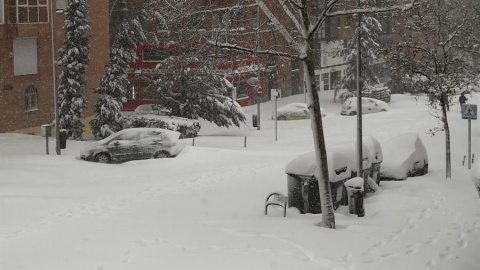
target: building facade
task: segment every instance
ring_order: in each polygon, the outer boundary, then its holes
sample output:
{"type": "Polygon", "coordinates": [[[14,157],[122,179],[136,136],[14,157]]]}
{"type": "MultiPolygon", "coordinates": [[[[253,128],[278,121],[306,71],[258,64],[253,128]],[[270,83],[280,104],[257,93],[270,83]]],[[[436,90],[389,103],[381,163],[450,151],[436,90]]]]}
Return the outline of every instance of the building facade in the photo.
{"type": "MultiPolygon", "coordinates": [[[[55,42],[55,58],[58,59],[58,50],[63,46],[64,34],[62,29],[64,21],[64,16],[61,12],[68,4],[68,0],[36,0],[32,1],[12,0],[0,0],[0,60],[2,64],[0,68],[0,132],[18,132],[29,133],[39,135],[41,124],[51,124],[54,119],[54,102],[52,40],[51,22],[52,18],[54,22],[55,42]],[[56,12],[52,15],[49,8],[52,3],[56,12]]],[[[109,35],[108,0],[87,1],[89,6],[88,15],[91,24],[90,55],[90,63],[84,75],[88,83],[86,93],[88,105],[83,114],[88,118],[94,115],[93,105],[97,98],[92,89],[97,87],[105,71],[104,66],[108,59],[109,51],[109,35]]],[[[57,79],[62,70],[57,66],[57,79]]]]}

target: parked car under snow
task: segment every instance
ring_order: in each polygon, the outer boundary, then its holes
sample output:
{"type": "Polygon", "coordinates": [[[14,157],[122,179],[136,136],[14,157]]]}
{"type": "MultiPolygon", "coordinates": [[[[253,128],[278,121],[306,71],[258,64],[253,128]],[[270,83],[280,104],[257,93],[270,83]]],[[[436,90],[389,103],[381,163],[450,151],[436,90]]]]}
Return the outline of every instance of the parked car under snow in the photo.
{"type": "Polygon", "coordinates": [[[184,147],[176,144],[180,136],[180,132],[157,128],[131,128],[117,132],[102,140],[93,143],[81,151],[81,159],[88,161],[93,161],[102,163],[121,162],[132,160],[173,157],[177,156],[184,147]]]}
{"type": "Polygon", "coordinates": [[[381,176],[382,180],[404,180],[408,177],[419,176],[428,173],[428,154],[426,148],[417,133],[405,133],[392,138],[382,143],[383,157],[383,162],[381,168],[381,176]]]}
{"type": "MultiPolygon", "coordinates": [[[[388,111],[389,109],[389,105],[385,102],[372,98],[366,98],[362,97],[362,114],[364,114],[380,112],[388,111]]],[[[357,104],[357,98],[355,97],[351,97],[346,100],[342,106],[341,113],[341,115],[356,115],[358,111],[357,104]]]]}
{"type": "MultiPolygon", "coordinates": [[[[277,120],[291,120],[310,119],[310,113],[307,104],[303,103],[291,103],[284,106],[278,107],[277,110],[277,120]]],[[[326,115],[323,108],[321,108],[321,111],[322,117],[325,117],[326,115]]],[[[273,110],[271,119],[275,119],[275,110],[274,112],[273,110]]]]}

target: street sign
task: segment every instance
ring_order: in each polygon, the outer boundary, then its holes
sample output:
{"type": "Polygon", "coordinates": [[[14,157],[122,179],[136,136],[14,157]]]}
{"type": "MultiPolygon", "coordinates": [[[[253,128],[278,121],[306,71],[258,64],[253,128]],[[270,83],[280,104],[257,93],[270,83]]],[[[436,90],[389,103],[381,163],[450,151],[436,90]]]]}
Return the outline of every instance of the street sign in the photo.
{"type": "Polygon", "coordinates": [[[462,119],[475,120],[477,119],[477,105],[471,104],[462,104],[461,110],[462,118],[462,119]]]}

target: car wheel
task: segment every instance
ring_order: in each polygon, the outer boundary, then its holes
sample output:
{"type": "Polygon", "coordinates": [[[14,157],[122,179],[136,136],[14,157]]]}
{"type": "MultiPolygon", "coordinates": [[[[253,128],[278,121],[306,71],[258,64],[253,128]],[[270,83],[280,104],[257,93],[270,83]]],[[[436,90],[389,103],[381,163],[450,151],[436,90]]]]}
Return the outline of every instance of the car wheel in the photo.
{"type": "Polygon", "coordinates": [[[386,112],[386,110],[385,109],[381,109],[380,112],[386,112]]]}
{"type": "Polygon", "coordinates": [[[111,159],[109,155],[105,153],[101,153],[96,155],[94,160],[96,161],[94,162],[103,163],[110,163],[111,161],[111,159]]]}
{"type": "Polygon", "coordinates": [[[424,167],[423,168],[423,173],[424,175],[428,173],[428,163],[425,163],[424,167]]]}
{"type": "Polygon", "coordinates": [[[287,120],[285,116],[283,115],[281,115],[276,118],[279,120],[287,120]]]}
{"type": "Polygon", "coordinates": [[[169,158],[170,156],[171,155],[167,152],[165,151],[161,151],[157,153],[156,153],[154,157],[155,158],[169,158]]]}
{"type": "Polygon", "coordinates": [[[351,111],[349,115],[351,116],[355,116],[357,113],[354,111],[352,111],[352,113],[351,111]]]}

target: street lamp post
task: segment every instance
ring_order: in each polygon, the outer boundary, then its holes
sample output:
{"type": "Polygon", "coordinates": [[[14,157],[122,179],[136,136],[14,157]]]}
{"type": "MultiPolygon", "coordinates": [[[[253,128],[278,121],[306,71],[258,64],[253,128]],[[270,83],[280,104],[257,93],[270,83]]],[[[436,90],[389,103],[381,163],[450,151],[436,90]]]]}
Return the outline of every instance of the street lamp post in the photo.
{"type": "Polygon", "coordinates": [[[56,51],[55,42],[55,38],[54,15],[54,1],[52,0],[50,2],[50,12],[51,16],[50,20],[51,24],[51,35],[52,57],[52,67],[53,77],[54,99],[54,109],[55,115],[56,145],[56,151],[57,155],[61,155],[60,140],[59,114],[58,101],[58,88],[56,74],[56,64],[55,49],[56,51]]]}

